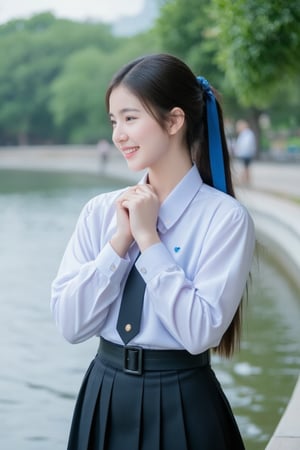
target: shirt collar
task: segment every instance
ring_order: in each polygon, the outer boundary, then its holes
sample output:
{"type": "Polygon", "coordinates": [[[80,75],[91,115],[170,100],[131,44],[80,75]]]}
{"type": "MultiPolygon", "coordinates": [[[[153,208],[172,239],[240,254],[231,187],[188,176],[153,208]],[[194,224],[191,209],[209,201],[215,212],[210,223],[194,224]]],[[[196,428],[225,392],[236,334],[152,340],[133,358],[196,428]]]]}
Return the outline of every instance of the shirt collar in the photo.
{"type": "MultiPolygon", "coordinates": [[[[170,193],[161,205],[160,207],[157,225],[159,232],[163,233],[172,227],[182,215],[195,196],[198,192],[203,183],[197,167],[194,164],[192,167],[177,185],[170,193]]],[[[147,179],[147,175],[145,175],[140,183],[145,183],[147,179]]]]}

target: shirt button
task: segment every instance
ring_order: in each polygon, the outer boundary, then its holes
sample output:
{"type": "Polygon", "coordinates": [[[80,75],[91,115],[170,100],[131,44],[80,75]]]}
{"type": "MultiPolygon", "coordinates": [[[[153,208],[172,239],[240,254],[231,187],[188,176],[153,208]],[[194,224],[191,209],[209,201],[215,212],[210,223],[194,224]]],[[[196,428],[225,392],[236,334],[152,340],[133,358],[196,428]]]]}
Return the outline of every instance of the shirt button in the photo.
{"type": "Polygon", "coordinates": [[[130,332],[132,329],[132,325],[129,323],[124,326],[126,327],[124,327],[126,332],[130,332]]]}
{"type": "Polygon", "coordinates": [[[141,273],[146,274],[147,273],[147,269],[144,267],[143,267],[140,269],[141,273]]]}
{"type": "Polygon", "coordinates": [[[115,264],[111,264],[110,267],[110,271],[114,272],[116,269],[116,265],[115,264]]]}

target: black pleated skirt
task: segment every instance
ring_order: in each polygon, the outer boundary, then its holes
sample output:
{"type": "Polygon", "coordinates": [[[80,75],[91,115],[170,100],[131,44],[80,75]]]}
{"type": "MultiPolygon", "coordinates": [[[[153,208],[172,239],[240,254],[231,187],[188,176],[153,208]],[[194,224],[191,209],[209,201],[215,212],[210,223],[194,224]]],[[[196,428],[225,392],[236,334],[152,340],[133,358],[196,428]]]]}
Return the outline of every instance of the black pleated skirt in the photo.
{"type": "Polygon", "coordinates": [[[90,365],[82,384],[76,404],[69,439],[68,450],[241,450],[245,448],[229,404],[210,366],[178,371],[149,371],[140,376],[128,374],[110,366],[97,355],[90,365]]]}

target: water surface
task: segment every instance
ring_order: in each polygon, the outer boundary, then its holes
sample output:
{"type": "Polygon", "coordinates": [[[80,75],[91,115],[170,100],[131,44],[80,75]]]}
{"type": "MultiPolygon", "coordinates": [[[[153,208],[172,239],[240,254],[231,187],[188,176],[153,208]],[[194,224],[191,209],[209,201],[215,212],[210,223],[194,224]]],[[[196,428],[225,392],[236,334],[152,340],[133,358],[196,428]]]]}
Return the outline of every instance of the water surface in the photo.
{"type": "MultiPolygon", "coordinates": [[[[0,448],[7,450],[65,450],[75,398],[85,371],[97,348],[97,340],[93,339],[83,344],[71,345],[63,340],[53,322],[49,308],[50,285],[55,275],[63,252],[81,209],[87,200],[98,193],[123,186],[123,183],[91,175],[40,173],[36,172],[0,171],[0,328],[1,332],[0,407],[0,448]]],[[[248,450],[263,450],[287,403],[299,372],[299,334],[300,310],[298,294],[261,250],[259,266],[254,263],[252,284],[250,288],[248,305],[245,309],[245,329],[241,352],[229,362],[213,357],[213,365],[232,405],[248,450]]]]}

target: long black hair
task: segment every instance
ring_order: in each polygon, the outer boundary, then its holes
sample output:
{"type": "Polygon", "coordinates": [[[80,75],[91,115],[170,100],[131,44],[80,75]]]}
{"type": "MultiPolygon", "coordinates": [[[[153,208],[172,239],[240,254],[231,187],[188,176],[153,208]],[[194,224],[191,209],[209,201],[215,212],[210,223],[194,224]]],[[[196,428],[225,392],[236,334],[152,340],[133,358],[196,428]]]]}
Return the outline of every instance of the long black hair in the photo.
{"type": "MultiPolygon", "coordinates": [[[[136,96],[162,127],[166,125],[170,112],[175,106],[184,110],[186,126],[186,142],[191,153],[191,157],[197,167],[203,181],[213,187],[209,158],[208,129],[206,109],[206,94],[204,90],[199,84],[196,77],[187,65],[179,59],[169,54],[154,54],[138,58],[121,68],[114,76],[106,92],[106,107],[108,112],[110,95],[114,88],[122,84],[136,96]]],[[[242,304],[241,303],[231,323],[223,336],[219,345],[215,350],[220,354],[228,357],[233,353],[240,340],[242,304]]],[[[230,167],[230,159],[225,136],[222,110],[218,99],[219,95],[215,89],[211,87],[216,99],[222,146],[227,193],[235,198],[230,167]]]]}

